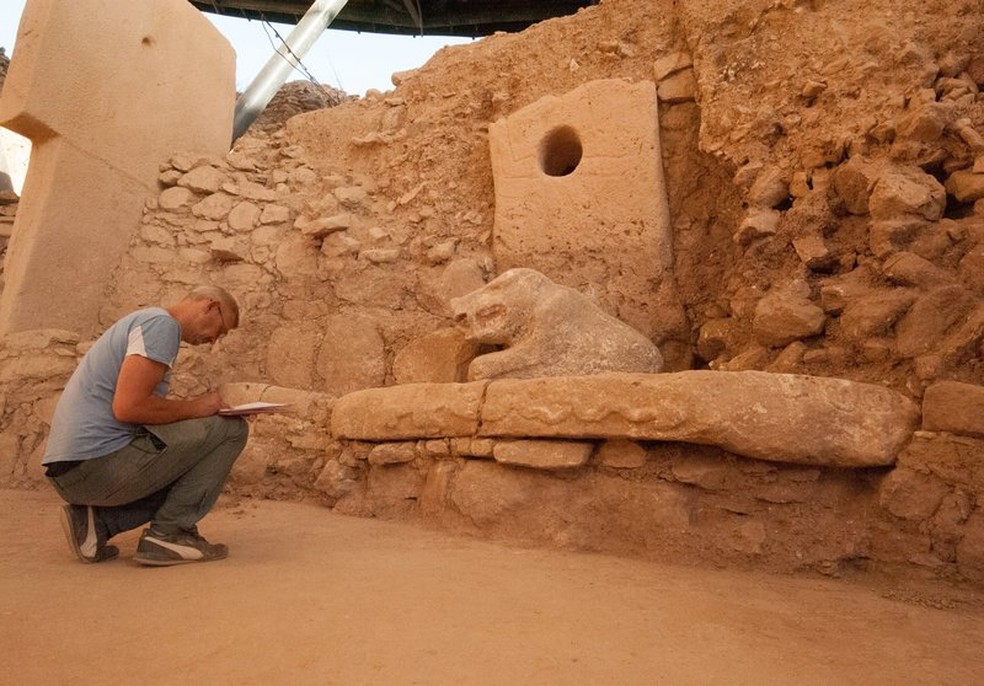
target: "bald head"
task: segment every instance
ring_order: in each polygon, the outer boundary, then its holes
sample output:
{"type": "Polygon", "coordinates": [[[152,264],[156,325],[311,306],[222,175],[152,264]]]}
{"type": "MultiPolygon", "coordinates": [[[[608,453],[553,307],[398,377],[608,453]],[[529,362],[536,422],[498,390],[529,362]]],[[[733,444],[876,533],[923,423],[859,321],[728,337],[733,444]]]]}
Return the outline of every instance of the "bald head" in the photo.
{"type": "Polygon", "coordinates": [[[224,322],[229,330],[238,327],[240,317],[238,304],[233,296],[221,287],[215,286],[199,286],[190,292],[183,300],[194,301],[210,300],[220,302],[224,322]]]}

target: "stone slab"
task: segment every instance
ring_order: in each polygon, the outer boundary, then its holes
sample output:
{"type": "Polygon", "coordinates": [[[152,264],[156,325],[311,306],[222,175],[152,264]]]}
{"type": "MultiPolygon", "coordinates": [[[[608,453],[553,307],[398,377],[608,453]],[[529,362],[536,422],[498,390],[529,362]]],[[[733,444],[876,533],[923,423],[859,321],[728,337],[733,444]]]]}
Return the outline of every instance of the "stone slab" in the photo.
{"type": "Polygon", "coordinates": [[[74,330],[86,337],[97,333],[104,292],[139,223],[145,200],[158,192],[159,163],[179,149],[219,155],[228,151],[235,99],[235,50],[195,8],[182,0],[150,0],[129,4],[122,15],[117,4],[106,0],[32,0],[26,4],[18,32],[17,45],[0,100],[0,125],[32,139],[32,155],[6,261],[5,285],[0,302],[0,332],[56,327],[74,330]]]}
{"type": "Polygon", "coordinates": [[[884,387],[839,379],[748,371],[734,372],[692,371],[669,374],[647,375],[623,374],[525,380],[497,380],[490,384],[483,409],[480,436],[602,438],[679,441],[715,445],[738,454],[767,460],[829,466],[861,467],[892,464],[913,433],[920,414],[915,404],[904,396],[884,387]]]}
{"type": "MultiPolygon", "coordinates": [[[[662,168],[655,83],[648,81],[633,83],[608,78],[589,82],[561,96],[547,96],[489,126],[489,139],[495,192],[494,251],[499,272],[518,266],[534,268],[566,286],[580,289],[592,283],[614,300],[622,293],[650,293],[672,263],[669,211],[662,168]]],[[[618,317],[650,336],[658,314],[649,301],[619,302],[618,317]]]]}
{"type": "Polygon", "coordinates": [[[589,442],[546,440],[504,440],[496,443],[493,450],[494,459],[500,463],[548,470],[575,468],[586,464],[594,448],[594,444],[589,442]]]}
{"type": "Polygon", "coordinates": [[[466,436],[474,435],[478,429],[480,405],[488,382],[475,382],[463,384],[418,383],[392,387],[367,389],[348,394],[340,398],[333,408],[331,424],[333,435],[338,438],[378,441],[388,441],[406,439],[466,436]]]}

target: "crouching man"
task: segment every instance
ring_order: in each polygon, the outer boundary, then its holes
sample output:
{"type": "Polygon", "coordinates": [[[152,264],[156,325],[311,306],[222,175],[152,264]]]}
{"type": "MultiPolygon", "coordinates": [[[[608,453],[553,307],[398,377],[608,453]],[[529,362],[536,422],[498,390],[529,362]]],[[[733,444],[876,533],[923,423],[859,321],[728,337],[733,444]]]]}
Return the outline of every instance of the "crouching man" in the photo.
{"type": "Polygon", "coordinates": [[[142,533],[134,559],[141,564],[157,566],[222,559],[229,553],[226,545],[209,543],[198,531],[196,523],[212,509],[234,462],[246,445],[248,424],[240,417],[224,417],[216,414],[225,405],[216,391],[189,399],[168,398],[171,371],[182,341],[192,345],[213,343],[239,324],[239,308],[233,297],[220,287],[198,287],[170,308],[153,307],[133,312],[112,325],[93,345],[71,377],[57,405],[43,459],[47,477],[64,501],[62,524],[74,554],[84,562],[98,562],[115,558],[120,550],[107,542],[119,533],[151,523],[142,533]]]}

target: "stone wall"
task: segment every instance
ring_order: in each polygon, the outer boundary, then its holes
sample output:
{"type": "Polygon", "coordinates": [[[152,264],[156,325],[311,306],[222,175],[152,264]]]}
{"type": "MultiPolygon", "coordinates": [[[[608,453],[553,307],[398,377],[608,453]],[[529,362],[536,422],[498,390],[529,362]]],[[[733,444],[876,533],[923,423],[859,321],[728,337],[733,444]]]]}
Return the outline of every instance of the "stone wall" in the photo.
{"type": "MultiPolygon", "coordinates": [[[[849,2],[641,3],[613,0],[569,17],[440,52],[421,70],[395,76],[396,90],[294,117],[282,131],[248,135],[222,160],[178,153],[160,165],[160,194],[148,199],[142,221],[99,314],[102,327],[133,307],[167,301],[203,280],[225,285],[243,301],[243,325],[206,353],[183,351],[175,391],[197,393],[209,382],[254,382],[297,399],[298,413],[256,419],[252,441],[232,476],[235,492],[283,498],[314,497],[347,514],[421,519],[480,535],[675,560],[840,573],[869,566],[902,565],[909,573],[984,580],[983,444],[980,404],[984,310],[981,138],[984,125],[982,21],[970,3],[932,3],[917,14],[877,0],[861,9],[849,2]],[[883,387],[920,409],[920,418],[884,463],[850,466],[832,461],[792,465],[776,447],[765,456],[744,454],[736,443],[706,445],[682,436],[586,435],[566,449],[556,434],[351,436],[330,428],[333,411],[367,390],[425,381],[454,385],[472,354],[452,330],[450,301],[499,274],[489,127],[548,96],[562,96],[589,82],[613,78],[653,82],[658,96],[658,127],[672,237],[672,280],[685,313],[682,348],[672,358],[689,361],[687,373],[764,372],[837,379],[883,387]]],[[[8,343],[7,359],[32,361],[22,370],[3,365],[7,392],[0,436],[6,446],[3,483],[37,483],[36,462],[52,395],[88,342],[66,331],[8,343]]],[[[841,417],[834,426],[818,421],[780,440],[780,447],[844,433],[850,424],[841,417]]],[[[612,315],[619,312],[600,283],[581,287],[612,315]]],[[[860,403],[839,409],[866,418],[873,408],[860,403]]],[[[719,430],[739,415],[718,416],[719,430]]],[[[656,300],[655,291],[623,295],[656,300]]]]}

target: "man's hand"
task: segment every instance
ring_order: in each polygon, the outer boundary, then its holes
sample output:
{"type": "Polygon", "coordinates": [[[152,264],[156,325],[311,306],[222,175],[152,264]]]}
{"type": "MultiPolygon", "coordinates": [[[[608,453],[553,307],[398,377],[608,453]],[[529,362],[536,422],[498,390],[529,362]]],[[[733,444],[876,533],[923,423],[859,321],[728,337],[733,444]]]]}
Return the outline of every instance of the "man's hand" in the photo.
{"type": "Polygon", "coordinates": [[[201,413],[195,416],[210,416],[217,413],[221,409],[227,406],[217,391],[211,391],[188,401],[197,406],[197,411],[201,413]]]}
{"type": "Polygon", "coordinates": [[[218,392],[210,392],[189,400],[170,399],[155,395],[154,391],[168,369],[164,364],[139,355],[129,355],[124,360],[119,373],[112,405],[113,415],[118,421],[135,424],[164,424],[187,419],[212,416],[225,406],[218,392]]]}

